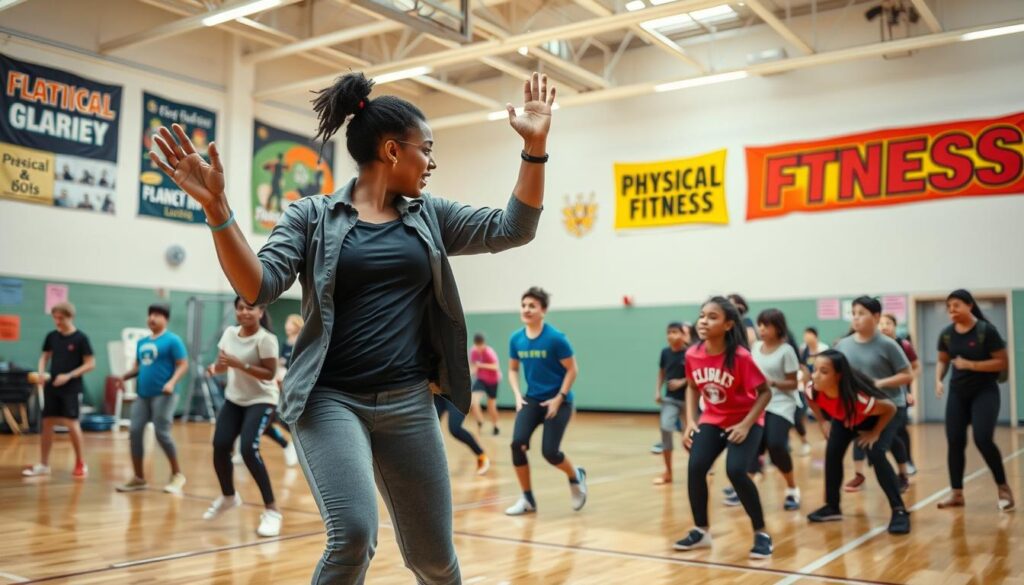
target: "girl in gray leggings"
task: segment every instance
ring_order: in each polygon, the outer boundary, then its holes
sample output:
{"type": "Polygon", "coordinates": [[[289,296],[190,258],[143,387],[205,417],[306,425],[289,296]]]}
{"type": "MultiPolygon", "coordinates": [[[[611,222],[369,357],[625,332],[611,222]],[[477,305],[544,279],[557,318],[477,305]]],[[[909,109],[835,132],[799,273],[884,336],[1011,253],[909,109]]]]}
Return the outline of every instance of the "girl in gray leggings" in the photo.
{"type": "Polygon", "coordinates": [[[556,91],[537,73],[525,85],[521,114],[508,105],[509,122],[524,141],[518,180],[505,209],[475,208],[431,196],[423,191],[434,167],[432,132],[419,108],[393,95],[370,98],[373,83],[360,73],[351,73],[320,92],[313,105],[319,117],[318,137],[325,142],[347,122],[347,148],[358,167],[358,175],[330,196],[306,196],[287,206],[264,247],[254,255],[235,221],[224,191],[224,173],[215,144],[209,145],[210,163],[199,156],[181,127],[161,128],[155,142],[165,160],[153,152],[151,158],[205,209],[224,272],[245,301],[263,305],[278,298],[299,276],[302,287],[304,327],[298,336],[280,403],[280,418],[290,425],[299,458],[327,529],[327,546],[312,576],[313,584],[362,584],[376,545],[378,523],[375,484],[387,505],[403,557],[419,583],[439,584],[462,583],[453,541],[451,492],[445,455],[428,385],[430,380],[464,414],[471,400],[466,324],[448,256],[497,252],[528,243],[535,235],[543,201],[546,143],[556,91]]]}

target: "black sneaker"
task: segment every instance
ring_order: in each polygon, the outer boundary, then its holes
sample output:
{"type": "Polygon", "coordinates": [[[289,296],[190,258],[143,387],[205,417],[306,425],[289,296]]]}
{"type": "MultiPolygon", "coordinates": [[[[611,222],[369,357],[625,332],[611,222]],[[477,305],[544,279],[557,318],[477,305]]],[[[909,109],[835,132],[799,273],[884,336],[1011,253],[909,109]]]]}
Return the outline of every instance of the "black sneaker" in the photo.
{"type": "Polygon", "coordinates": [[[767,533],[761,532],[757,532],[754,536],[754,545],[749,554],[750,558],[757,559],[766,559],[771,557],[773,552],[773,545],[771,537],[767,533]]]}
{"type": "Polygon", "coordinates": [[[821,522],[840,521],[843,519],[841,511],[828,505],[826,505],[808,515],[808,521],[819,523],[821,522]]]}
{"type": "Polygon", "coordinates": [[[893,511],[892,517],[888,527],[888,532],[891,534],[905,535],[910,533],[911,527],[910,514],[904,508],[900,508],[893,511]]]}
{"type": "Polygon", "coordinates": [[[492,434],[494,436],[498,436],[500,433],[500,431],[498,427],[496,425],[493,429],[492,434]]]}
{"type": "Polygon", "coordinates": [[[910,489],[910,484],[908,475],[903,474],[899,474],[898,478],[899,484],[899,490],[901,494],[906,492],[910,489]]]}
{"type": "Polygon", "coordinates": [[[688,551],[701,548],[710,548],[712,541],[710,534],[697,528],[693,528],[685,538],[676,542],[673,547],[676,551],[688,551]]]}

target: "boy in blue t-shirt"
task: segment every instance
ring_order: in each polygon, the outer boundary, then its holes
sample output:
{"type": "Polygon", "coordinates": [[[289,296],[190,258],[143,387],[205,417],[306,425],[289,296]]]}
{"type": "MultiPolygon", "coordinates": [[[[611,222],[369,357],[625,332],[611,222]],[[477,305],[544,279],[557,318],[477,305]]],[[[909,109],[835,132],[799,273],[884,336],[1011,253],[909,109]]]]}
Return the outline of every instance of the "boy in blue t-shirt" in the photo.
{"type": "Polygon", "coordinates": [[[530,471],[526,454],[533,433],[539,425],[543,425],[542,454],[549,463],[564,472],[569,478],[573,509],[578,511],[585,505],[587,493],[585,469],[574,467],[559,447],[572,414],[573,395],[572,386],[578,374],[578,370],[572,347],[564,334],[544,322],[550,296],[540,287],[531,287],[521,298],[521,319],[525,327],[513,334],[510,340],[508,380],[515,396],[517,414],[514,425],[512,445],[512,459],[523,494],[518,502],[506,510],[506,515],[520,515],[536,511],[536,502],[532,493],[530,471]],[[527,386],[525,398],[520,389],[519,370],[522,363],[527,386]]]}
{"type": "Polygon", "coordinates": [[[150,336],[139,340],[136,350],[136,365],[122,376],[122,381],[137,377],[137,398],[131,408],[130,439],[134,477],[127,483],[117,487],[120,492],[136,491],[146,489],[147,483],[144,477],[144,431],[147,424],[153,421],[157,440],[168,459],[172,470],[171,481],[163,488],[166,493],[181,493],[186,480],[181,471],[171,430],[176,401],[175,386],[188,370],[187,351],[181,338],[167,329],[170,312],[169,305],[153,304],[148,309],[147,325],[151,332],[150,336]]]}

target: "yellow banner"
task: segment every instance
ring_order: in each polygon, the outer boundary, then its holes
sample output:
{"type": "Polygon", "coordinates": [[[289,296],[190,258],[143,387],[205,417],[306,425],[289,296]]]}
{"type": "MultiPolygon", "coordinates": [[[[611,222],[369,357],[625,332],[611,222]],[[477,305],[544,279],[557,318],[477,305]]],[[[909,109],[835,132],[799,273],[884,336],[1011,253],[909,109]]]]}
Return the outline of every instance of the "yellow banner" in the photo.
{"type": "Polygon", "coordinates": [[[53,205],[54,189],[54,157],[52,153],[0,142],[0,198],[7,198],[48,205],[53,205]]]}
{"type": "Polygon", "coordinates": [[[725,166],[727,150],[723,150],[688,158],[646,163],[616,163],[614,167],[616,190],[615,229],[625,229],[676,226],[692,224],[729,224],[725,193],[725,166]]]}

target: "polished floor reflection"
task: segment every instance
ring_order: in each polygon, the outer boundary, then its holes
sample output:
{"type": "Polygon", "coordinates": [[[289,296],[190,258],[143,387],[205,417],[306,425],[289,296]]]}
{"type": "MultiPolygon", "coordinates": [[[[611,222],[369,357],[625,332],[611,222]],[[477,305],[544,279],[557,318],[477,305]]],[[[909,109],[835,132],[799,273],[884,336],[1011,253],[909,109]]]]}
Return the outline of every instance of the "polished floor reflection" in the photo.
{"type": "MultiPolygon", "coordinates": [[[[685,454],[677,450],[675,484],[655,487],[650,480],[661,471],[661,458],[647,452],[658,436],[655,415],[577,414],[564,441],[564,450],[589,471],[591,499],[581,513],[571,511],[566,480],[539,457],[539,436],[531,454],[538,514],[510,519],[501,512],[519,496],[508,449],[511,413],[502,412],[504,436],[480,438],[495,462],[487,477],[476,477],[473,453],[444,433],[453,477],[456,541],[466,584],[670,584],[712,580],[717,583],[1024,583],[1024,515],[996,511],[996,489],[973,445],[968,448],[967,508],[940,512],[933,504],[947,486],[944,431],[939,425],[919,425],[912,432],[919,471],[906,498],[915,509],[910,537],[893,537],[883,531],[889,515],[883,495],[871,475],[862,494],[844,494],[845,522],[809,526],[804,515],[822,503],[822,439],[812,426],[812,455],[795,458],[804,501],[801,512],[783,512],[784,485],[773,469],[758,484],[777,551],[771,561],[749,561],[750,527],[742,509],[722,506],[723,468],[711,477],[713,550],[686,554],[673,552],[670,545],[692,526],[685,486],[685,454]]],[[[214,584],[307,583],[324,542],[322,523],[300,469],[285,467],[281,448],[267,440],[262,447],[285,519],[281,537],[261,540],[255,533],[261,508],[258,490],[242,467],[235,479],[246,505],[210,523],[200,517],[218,491],[211,460],[212,425],[180,422],[173,428],[188,479],[184,496],[170,496],[159,491],[169,468],[154,444],[149,448],[150,490],[122,495],[113,488],[131,475],[127,433],[86,434],[90,478],[82,482],[71,479],[72,452],[65,436],[59,438],[54,450],[52,478],[22,479],[20,468],[38,457],[38,436],[0,436],[0,510],[6,543],[0,549],[0,582],[214,584]]],[[[412,576],[404,567],[382,505],[381,516],[385,521],[367,583],[412,583],[412,576]]],[[[1019,499],[1024,495],[1022,434],[999,427],[996,440],[1007,460],[1007,473],[1019,499]]]]}

